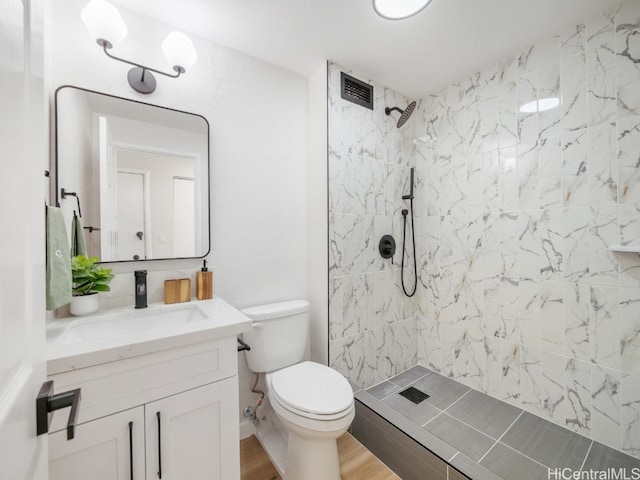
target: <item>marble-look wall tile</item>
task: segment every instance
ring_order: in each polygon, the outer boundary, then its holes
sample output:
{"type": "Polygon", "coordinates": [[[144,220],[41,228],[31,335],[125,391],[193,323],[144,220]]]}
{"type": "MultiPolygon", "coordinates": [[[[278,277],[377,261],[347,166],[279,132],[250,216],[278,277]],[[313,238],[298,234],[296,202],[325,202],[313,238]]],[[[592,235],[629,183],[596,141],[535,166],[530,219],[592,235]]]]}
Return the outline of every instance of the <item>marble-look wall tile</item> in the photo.
{"type": "Polygon", "coordinates": [[[502,348],[503,340],[489,336],[485,336],[484,342],[485,358],[485,364],[486,366],[483,391],[489,395],[501,399],[503,398],[501,385],[503,374],[503,365],[502,348]]]}
{"type": "Polygon", "coordinates": [[[574,359],[589,361],[591,358],[591,347],[592,343],[591,335],[593,331],[590,324],[590,311],[591,291],[588,285],[575,283],[566,283],[564,289],[564,308],[565,330],[565,351],[566,355],[574,359]]]}
{"type": "Polygon", "coordinates": [[[540,416],[544,416],[543,409],[543,402],[544,396],[542,370],[542,355],[540,350],[535,348],[522,345],[520,352],[520,407],[529,412],[540,416]]]}
{"type": "MultiPolygon", "coordinates": [[[[608,445],[640,457],[639,399],[640,351],[640,255],[609,251],[611,245],[640,245],[640,69],[637,59],[640,48],[640,3],[626,0],[618,7],[574,25],[419,100],[414,115],[403,129],[395,128],[394,120],[383,113],[384,104],[404,106],[410,99],[375,83],[375,111],[360,112],[334,97],[339,87],[339,68],[330,68],[329,128],[330,268],[331,362],[366,385],[407,367],[415,360],[436,371],[608,445]],[[398,261],[381,261],[376,251],[379,234],[392,231],[399,243],[402,235],[402,211],[411,166],[416,166],[416,225],[418,288],[411,300],[402,293],[398,261]],[[519,110],[524,103],[559,96],[560,107],[542,112],[524,113],[519,110]]],[[[411,284],[413,272],[405,271],[407,283],[411,284]]]]}
{"type": "Polygon", "coordinates": [[[596,364],[615,369],[620,369],[621,365],[620,348],[620,320],[618,302],[618,289],[613,287],[595,286],[591,286],[590,315],[590,340],[591,358],[596,364]]]}
{"type": "Polygon", "coordinates": [[[621,376],[619,371],[609,369],[596,365],[592,365],[591,370],[591,388],[592,422],[591,435],[594,440],[616,449],[620,449],[620,386],[621,376]]]}
{"type": "Polygon", "coordinates": [[[587,125],[586,65],[585,37],[585,26],[580,24],[561,35],[561,56],[560,63],[562,110],[562,131],[566,133],[584,129],[587,125]]]}
{"type": "MultiPolygon", "coordinates": [[[[538,77],[538,99],[560,98],[562,94],[561,90],[560,71],[560,64],[559,59],[557,56],[555,61],[547,64],[543,66],[539,64],[538,77]]],[[[561,109],[555,108],[548,110],[539,112],[538,116],[539,120],[539,139],[548,138],[558,136],[561,132],[561,109]]]]}
{"type": "Polygon", "coordinates": [[[566,426],[570,429],[585,436],[589,437],[591,433],[592,400],[591,395],[591,364],[572,359],[567,362],[565,374],[566,388],[566,426]]]}
{"type": "Polygon", "coordinates": [[[329,326],[330,340],[334,340],[353,335],[361,330],[357,324],[354,309],[354,300],[353,277],[348,276],[330,278],[329,285],[329,326]]]}
{"type": "Polygon", "coordinates": [[[594,285],[602,285],[617,286],[618,282],[618,263],[619,257],[615,253],[608,250],[609,246],[617,244],[619,235],[618,220],[618,210],[616,206],[609,206],[607,207],[592,207],[590,212],[589,229],[589,282],[594,285]]]}
{"type": "Polygon", "coordinates": [[[563,210],[561,216],[563,223],[564,230],[561,231],[564,235],[561,245],[561,250],[563,254],[564,263],[562,268],[565,281],[576,282],[580,282],[587,281],[589,277],[589,249],[588,238],[589,230],[588,226],[589,212],[588,208],[571,208],[563,210]]]}
{"type": "Polygon", "coordinates": [[[623,451],[636,457],[640,457],[640,376],[625,373],[621,375],[620,390],[620,410],[621,432],[621,447],[623,451]]]}
{"type": "MultiPolygon", "coordinates": [[[[546,138],[541,140],[538,145],[539,168],[538,191],[539,198],[534,198],[540,208],[555,208],[562,207],[564,203],[562,184],[562,150],[559,136],[552,138],[546,138]]],[[[530,202],[523,199],[525,205],[530,202]]]]}
{"type": "Polygon", "coordinates": [[[617,123],[618,154],[618,198],[620,203],[640,203],[640,186],[637,185],[640,181],[640,170],[638,167],[638,157],[640,153],[640,117],[634,117],[621,120],[617,123]]]}
{"type": "Polygon", "coordinates": [[[566,395],[565,372],[567,365],[567,361],[566,357],[561,356],[550,353],[542,352],[542,407],[544,416],[553,421],[561,425],[565,425],[566,419],[566,395]]]}
{"type": "Polygon", "coordinates": [[[365,368],[363,385],[373,385],[391,377],[398,373],[397,368],[393,361],[393,357],[392,353],[395,341],[394,337],[395,333],[394,329],[387,325],[383,327],[368,331],[365,335],[364,350],[364,364],[365,368]]]}
{"type": "MultiPolygon", "coordinates": [[[[440,228],[438,234],[425,238],[426,245],[420,253],[419,339],[419,357],[443,373],[469,385],[478,383],[473,369],[484,364],[481,385],[484,391],[616,448],[622,448],[632,412],[621,416],[620,375],[638,375],[638,330],[636,306],[640,290],[640,255],[610,251],[611,245],[640,245],[640,88],[637,58],[640,34],[640,5],[627,0],[621,6],[590,18],[455,83],[429,97],[432,113],[422,129],[438,140],[429,160],[427,148],[420,149],[427,177],[423,183],[430,204],[424,207],[432,229],[440,228]],[[526,113],[519,111],[524,102],[558,96],[562,105],[549,111],[526,113]],[[471,347],[483,343],[482,351],[471,347]]],[[[633,451],[634,440],[629,440],[627,450],[633,451]]]]}
{"type": "Polygon", "coordinates": [[[640,375],[640,290],[632,289],[620,289],[619,296],[620,334],[621,366],[623,371],[640,375]]]}
{"type": "MultiPolygon", "coordinates": [[[[514,175],[505,175],[504,179],[505,185],[511,185],[511,188],[517,188],[517,200],[512,198],[505,192],[504,210],[508,211],[519,210],[530,210],[539,208],[540,204],[540,193],[541,183],[539,174],[541,170],[540,166],[539,151],[538,143],[529,144],[525,143],[517,146],[517,179],[513,179],[514,175]]],[[[506,192],[510,192],[507,188],[506,192]]]]}
{"type": "Polygon", "coordinates": [[[330,341],[329,348],[329,365],[345,376],[349,380],[354,383],[361,386],[366,385],[365,346],[365,333],[358,333],[358,334],[336,340],[330,341]]]}
{"type": "Polygon", "coordinates": [[[394,331],[394,343],[391,352],[391,357],[397,373],[404,371],[415,365],[418,361],[418,317],[416,317],[396,322],[390,326],[394,331]]]}
{"type": "Polygon", "coordinates": [[[615,16],[614,11],[608,11],[586,22],[587,50],[587,93],[588,125],[593,126],[615,121],[616,115],[616,83],[615,68],[616,64],[615,43],[615,16]]]}
{"type": "Polygon", "coordinates": [[[480,333],[468,330],[462,330],[462,334],[457,341],[453,354],[452,370],[453,376],[458,381],[472,388],[480,390],[483,386],[486,367],[484,352],[484,336],[480,333]]]}
{"type": "Polygon", "coordinates": [[[502,377],[500,381],[500,385],[501,395],[503,400],[517,406],[521,404],[520,392],[521,388],[520,386],[521,376],[520,359],[521,353],[519,344],[511,342],[503,342],[502,347],[502,377]]]}
{"type": "Polygon", "coordinates": [[[640,49],[640,5],[632,0],[622,3],[615,15],[616,30],[615,34],[616,56],[617,98],[617,112],[618,118],[623,118],[640,115],[640,97],[637,92],[640,88],[640,65],[638,53],[640,49]]]}
{"type": "Polygon", "coordinates": [[[563,202],[565,207],[580,206],[587,206],[589,198],[588,192],[587,153],[587,129],[573,130],[562,135],[562,169],[563,191],[563,202]]]}
{"type": "Polygon", "coordinates": [[[618,196],[618,162],[616,152],[616,130],[615,125],[608,123],[590,128],[588,132],[588,151],[587,170],[589,194],[589,206],[616,205],[618,196]]]}
{"type": "MultiPolygon", "coordinates": [[[[329,125],[329,164],[329,312],[330,364],[354,382],[365,387],[381,381],[417,362],[418,343],[416,336],[417,298],[410,299],[398,291],[400,275],[399,262],[402,255],[402,235],[401,210],[410,206],[401,196],[409,192],[410,168],[416,165],[416,158],[420,152],[424,170],[430,168],[429,159],[435,155],[426,147],[418,149],[415,143],[418,113],[427,119],[427,107],[437,107],[436,101],[420,102],[416,113],[402,129],[396,128],[397,116],[387,116],[384,111],[386,106],[404,107],[410,102],[405,96],[334,64],[330,64],[328,81],[329,125]],[[374,109],[368,109],[342,99],[340,95],[340,75],[342,71],[372,84],[374,88],[374,109]],[[378,242],[383,234],[393,234],[398,245],[394,261],[382,259],[378,251],[378,242]]],[[[419,218],[426,213],[427,199],[423,193],[427,171],[418,171],[415,193],[415,217],[419,218]]],[[[434,252],[429,252],[421,246],[421,257],[431,268],[434,252]]],[[[407,266],[413,263],[413,248],[404,251],[407,266]]],[[[413,276],[413,268],[407,268],[405,274],[413,276]]],[[[428,146],[432,150],[438,145],[435,141],[428,146]]],[[[411,225],[406,232],[411,239],[411,225]]]]}
{"type": "Polygon", "coordinates": [[[540,346],[544,351],[565,354],[565,321],[564,323],[565,308],[564,303],[565,299],[563,283],[544,281],[540,287],[540,317],[541,335],[540,346]]]}

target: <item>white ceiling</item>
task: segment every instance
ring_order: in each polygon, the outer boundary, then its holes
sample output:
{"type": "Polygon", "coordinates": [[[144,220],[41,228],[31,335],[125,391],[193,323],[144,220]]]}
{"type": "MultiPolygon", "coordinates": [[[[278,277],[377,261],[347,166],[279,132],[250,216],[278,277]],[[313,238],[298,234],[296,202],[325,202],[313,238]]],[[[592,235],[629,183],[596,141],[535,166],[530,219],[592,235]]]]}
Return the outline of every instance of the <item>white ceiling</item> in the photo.
{"type": "Polygon", "coordinates": [[[114,0],[117,4],[194,34],[307,76],[327,59],[365,75],[412,98],[419,98],[505,57],[538,40],[562,31],[618,4],[621,0],[435,0],[416,17],[399,21],[384,20],[376,15],[369,0],[114,0]]]}

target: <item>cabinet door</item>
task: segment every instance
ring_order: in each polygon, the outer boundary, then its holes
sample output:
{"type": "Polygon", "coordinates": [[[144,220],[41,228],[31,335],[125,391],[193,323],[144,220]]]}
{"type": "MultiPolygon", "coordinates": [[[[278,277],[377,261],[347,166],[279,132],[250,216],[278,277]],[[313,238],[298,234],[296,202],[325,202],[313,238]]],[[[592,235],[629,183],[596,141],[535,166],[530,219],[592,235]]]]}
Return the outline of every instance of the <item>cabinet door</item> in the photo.
{"type": "Polygon", "coordinates": [[[238,382],[235,376],[224,380],[188,391],[145,405],[147,480],[236,480],[240,479],[239,464],[238,382]]]}
{"type": "Polygon", "coordinates": [[[143,480],[145,476],[144,452],[144,411],[142,406],[82,424],[77,426],[74,439],[67,441],[65,429],[49,435],[49,480],[143,480]]]}

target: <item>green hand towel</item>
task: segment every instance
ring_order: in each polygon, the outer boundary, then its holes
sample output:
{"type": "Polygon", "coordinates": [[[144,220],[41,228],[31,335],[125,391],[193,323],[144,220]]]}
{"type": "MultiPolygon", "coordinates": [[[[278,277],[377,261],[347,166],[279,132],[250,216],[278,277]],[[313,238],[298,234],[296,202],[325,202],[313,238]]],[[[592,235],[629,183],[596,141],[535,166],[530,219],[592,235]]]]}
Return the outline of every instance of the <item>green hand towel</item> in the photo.
{"type": "Polygon", "coordinates": [[[87,252],[85,240],[84,233],[82,218],[77,216],[74,211],[74,217],[72,222],[71,233],[71,257],[80,255],[87,256],[87,252]]]}
{"type": "Polygon", "coordinates": [[[72,283],[70,257],[69,245],[62,211],[58,208],[48,206],[46,210],[46,300],[47,310],[52,310],[58,308],[71,302],[71,287],[72,283]]]}

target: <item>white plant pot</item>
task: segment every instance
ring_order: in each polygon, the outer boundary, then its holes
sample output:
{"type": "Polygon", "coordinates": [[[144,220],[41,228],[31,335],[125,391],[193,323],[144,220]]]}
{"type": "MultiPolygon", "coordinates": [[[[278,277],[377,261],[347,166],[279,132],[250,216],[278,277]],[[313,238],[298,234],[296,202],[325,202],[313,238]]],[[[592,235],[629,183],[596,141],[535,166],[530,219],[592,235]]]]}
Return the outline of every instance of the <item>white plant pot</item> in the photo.
{"type": "Polygon", "coordinates": [[[99,296],[97,292],[87,295],[73,296],[70,306],[70,313],[75,316],[85,316],[91,314],[95,312],[99,309],[99,296]]]}

